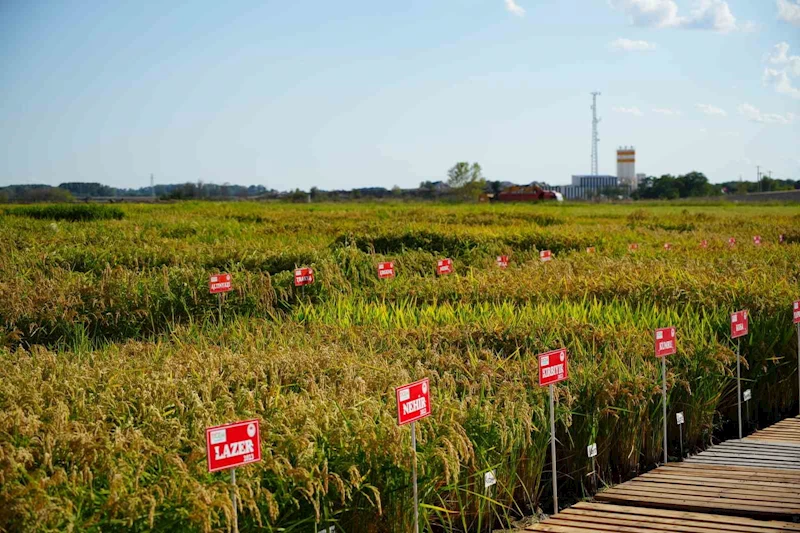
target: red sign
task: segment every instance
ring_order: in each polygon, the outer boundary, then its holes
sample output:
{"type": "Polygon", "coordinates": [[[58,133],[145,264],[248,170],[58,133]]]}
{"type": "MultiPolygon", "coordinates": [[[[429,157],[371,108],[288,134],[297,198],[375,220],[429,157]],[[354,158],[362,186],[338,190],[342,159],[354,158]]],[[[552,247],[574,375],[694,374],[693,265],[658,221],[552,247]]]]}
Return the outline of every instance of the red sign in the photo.
{"type": "Polygon", "coordinates": [[[730,237],[728,241],[730,247],[734,247],[736,243],[736,239],[734,237],[730,237]]]}
{"type": "Polygon", "coordinates": [[[314,273],[312,268],[308,267],[304,267],[295,269],[294,274],[294,286],[301,286],[311,284],[314,282],[314,273]]]}
{"type": "Polygon", "coordinates": [[[748,320],[748,314],[746,310],[744,310],[731,314],[731,338],[737,338],[748,334],[749,323],[748,320]]]}
{"type": "Polygon", "coordinates": [[[675,335],[676,331],[674,327],[670,327],[666,328],[655,329],[655,353],[656,357],[663,357],[668,355],[672,355],[676,353],[676,348],[675,335]]]}
{"type": "Polygon", "coordinates": [[[497,256],[496,262],[499,268],[507,268],[509,261],[508,256],[504,255],[500,256],[497,256]]]}
{"type": "Polygon", "coordinates": [[[443,259],[437,260],[437,274],[442,275],[451,274],[453,271],[452,260],[447,258],[443,259]]]}
{"type": "Polygon", "coordinates": [[[785,236],[784,234],[780,234],[779,237],[779,243],[783,243],[785,240],[785,236]]]}
{"type": "Polygon", "coordinates": [[[549,261],[552,259],[552,255],[550,250],[543,250],[539,252],[540,261],[545,262],[549,261]]]}
{"type": "Polygon", "coordinates": [[[700,247],[702,248],[706,248],[708,247],[708,243],[705,239],[701,241],[700,247]]]}
{"type": "Polygon", "coordinates": [[[259,428],[259,420],[256,419],[207,428],[206,437],[208,471],[213,472],[261,461],[260,435],[259,428]]]}
{"type": "Polygon", "coordinates": [[[664,245],[664,249],[666,250],[670,250],[671,248],[671,244],[669,243],[665,243],[664,245]]]}
{"type": "Polygon", "coordinates": [[[629,245],[629,250],[633,251],[638,250],[639,246],[637,243],[633,243],[629,245]]]}
{"type": "Polygon", "coordinates": [[[378,273],[379,278],[382,279],[391,278],[395,277],[395,274],[393,262],[380,262],[377,267],[378,273]]]}
{"type": "Polygon", "coordinates": [[[800,300],[793,302],[793,323],[800,323],[800,300]]]}
{"type": "Polygon", "coordinates": [[[556,383],[568,379],[568,363],[567,350],[563,348],[538,355],[539,367],[539,385],[544,386],[556,383]]]}
{"type": "Polygon", "coordinates": [[[761,243],[761,236],[757,235],[755,236],[753,236],[753,241],[755,245],[760,245],[761,243]]]}
{"type": "Polygon", "coordinates": [[[586,250],[586,252],[590,254],[595,253],[595,247],[587,247],[586,250]]]}
{"type": "Polygon", "coordinates": [[[210,276],[209,283],[209,290],[211,294],[227,292],[232,290],[232,286],[231,275],[226,273],[219,274],[210,276]]]}
{"type": "Polygon", "coordinates": [[[430,415],[431,409],[429,379],[425,378],[416,382],[395,388],[396,394],[398,414],[398,425],[402,425],[417,421],[430,415]]]}

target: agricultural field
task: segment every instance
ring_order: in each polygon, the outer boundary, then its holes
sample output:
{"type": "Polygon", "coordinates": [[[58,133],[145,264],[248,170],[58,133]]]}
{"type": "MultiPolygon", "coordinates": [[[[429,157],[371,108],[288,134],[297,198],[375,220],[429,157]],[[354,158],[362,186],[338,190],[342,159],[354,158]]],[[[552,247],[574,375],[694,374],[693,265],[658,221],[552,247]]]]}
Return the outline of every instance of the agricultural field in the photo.
{"type": "Polygon", "coordinates": [[[206,472],[205,427],[239,420],[259,418],[263,461],[237,469],[240,530],[307,532],[334,525],[339,533],[384,533],[412,529],[410,427],[397,425],[394,387],[428,377],[432,387],[432,415],[416,424],[421,524],[426,531],[483,533],[544,510],[550,500],[548,389],[539,387],[536,354],[565,346],[570,353],[570,377],[556,388],[560,485],[564,501],[581,499],[594,489],[586,445],[598,443],[597,483],[616,483],[656,464],[662,453],[660,361],[653,356],[653,329],[675,325],[679,352],[667,361],[670,455],[679,454],[675,412],[685,412],[684,447],[695,451],[732,432],[736,423],[735,343],[730,340],[729,314],[742,308],[750,312],[750,333],[741,343],[745,384],[752,389],[751,416],[766,424],[797,408],[796,341],[791,324],[791,301],[800,298],[800,206],[675,205],[671,204],[601,205],[265,204],[242,202],[151,205],[4,208],[0,218],[0,531],[228,531],[232,524],[229,475],[206,472]],[[230,272],[234,283],[219,312],[217,296],[209,294],[209,275],[230,272]],[[313,267],[315,283],[294,288],[294,268],[313,267]],[[379,280],[376,264],[393,260],[397,277],[379,280]],[[437,259],[452,258],[454,274],[436,276],[437,259]],[[482,476],[494,469],[498,484],[485,491],[482,476]],[[497,255],[509,255],[508,269],[496,266],[497,255]],[[539,262],[540,250],[552,250],[553,261],[539,262]]]}

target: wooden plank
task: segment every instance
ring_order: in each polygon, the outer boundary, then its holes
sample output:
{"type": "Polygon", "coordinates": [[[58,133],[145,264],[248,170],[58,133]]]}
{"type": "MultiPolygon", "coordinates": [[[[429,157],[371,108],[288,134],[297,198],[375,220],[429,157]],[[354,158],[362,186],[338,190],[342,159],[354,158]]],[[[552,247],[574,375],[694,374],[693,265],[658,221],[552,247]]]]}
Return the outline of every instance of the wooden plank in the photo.
{"type": "Polygon", "coordinates": [[[608,532],[612,531],[624,533],[643,532],[706,533],[763,533],[800,532],[800,524],[780,521],[765,521],[721,515],[604,504],[598,503],[580,503],[539,524],[528,526],[527,531],[546,531],[566,533],[608,532]]]}
{"type": "Polygon", "coordinates": [[[795,417],[780,422],[762,430],[758,431],[744,439],[752,441],[767,441],[800,444],[800,417],[795,417]]]}

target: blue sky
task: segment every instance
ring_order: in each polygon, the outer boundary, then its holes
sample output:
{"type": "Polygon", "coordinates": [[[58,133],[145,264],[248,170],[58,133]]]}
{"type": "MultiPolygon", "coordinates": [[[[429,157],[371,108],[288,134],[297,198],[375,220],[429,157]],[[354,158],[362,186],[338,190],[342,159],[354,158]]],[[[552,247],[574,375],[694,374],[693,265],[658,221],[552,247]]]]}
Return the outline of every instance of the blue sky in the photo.
{"type": "Polygon", "coordinates": [[[567,183],[570,175],[590,172],[591,91],[600,91],[600,173],[616,174],[615,148],[633,144],[637,150],[637,171],[653,175],[701,170],[713,181],[755,177],[757,164],[777,177],[800,179],[800,0],[599,0],[595,1],[469,0],[302,2],[31,2],[7,0],[0,5],[0,184],[93,181],[116,186],[147,187],[151,171],[159,184],[192,181],[262,184],[275,189],[416,186],[420,181],[442,179],[455,161],[479,161],[489,179],[567,183]]]}

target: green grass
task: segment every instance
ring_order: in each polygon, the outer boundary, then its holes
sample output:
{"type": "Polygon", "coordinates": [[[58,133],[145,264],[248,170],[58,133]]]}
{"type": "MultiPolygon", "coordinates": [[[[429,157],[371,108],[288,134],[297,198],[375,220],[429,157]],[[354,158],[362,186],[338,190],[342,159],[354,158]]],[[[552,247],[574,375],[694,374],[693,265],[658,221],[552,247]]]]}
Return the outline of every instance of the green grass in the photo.
{"type": "Polygon", "coordinates": [[[44,220],[54,220],[75,222],[79,221],[83,222],[101,220],[120,220],[124,217],[124,213],[120,208],[112,206],[93,204],[53,204],[53,205],[17,207],[6,211],[10,214],[44,220]]]}

